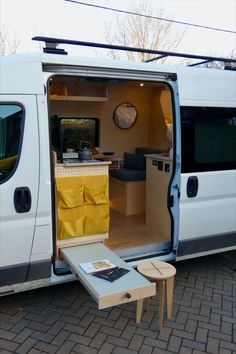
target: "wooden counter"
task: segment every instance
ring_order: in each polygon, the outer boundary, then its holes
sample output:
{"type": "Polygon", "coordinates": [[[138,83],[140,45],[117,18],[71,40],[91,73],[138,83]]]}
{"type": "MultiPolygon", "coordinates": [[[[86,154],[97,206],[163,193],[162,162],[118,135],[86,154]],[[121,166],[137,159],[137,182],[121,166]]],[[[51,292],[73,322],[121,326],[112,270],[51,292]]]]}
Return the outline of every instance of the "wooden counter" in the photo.
{"type": "Polygon", "coordinates": [[[94,162],[85,161],[87,162],[74,162],[57,163],[55,166],[55,177],[79,176],[94,175],[108,175],[109,170],[108,167],[111,163],[111,161],[99,161],[91,160],[94,162]]]}
{"type": "Polygon", "coordinates": [[[163,239],[169,240],[170,236],[170,217],[167,204],[168,196],[168,188],[170,180],[172,173],[172,158],[163,154],[154,154],[152,155],[147,155],[146,174],[146,221],[147,227],[149,232],[153,234],[157,234],[163,239]]]}

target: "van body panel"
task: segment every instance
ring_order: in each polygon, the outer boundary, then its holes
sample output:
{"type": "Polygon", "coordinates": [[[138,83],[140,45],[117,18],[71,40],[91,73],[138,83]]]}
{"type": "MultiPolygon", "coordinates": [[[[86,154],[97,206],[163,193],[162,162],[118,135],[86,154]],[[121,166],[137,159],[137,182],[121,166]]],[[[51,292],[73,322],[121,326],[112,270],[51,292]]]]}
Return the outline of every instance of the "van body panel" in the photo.
{"type": "Polygon", "coordinates": [[[180,219],[179,240],[183,241],[184,240],[221,234],[235,232],[236,228],[236,171],[214,171],[212,172],[203,172],[196,174],[190,173],[182,174],[181,179],[180,219]],[[186,191],[187,180],[193,175],[198,177],[198,192],[196,197],[192,198],[188,198],[186,191]]]}
{"type": "Polygon", "coordinates": [[[42,79],[42,67],[40,58],[40,54],[33,54],[23,55],[16,54],[1,58],[1,69],[0,94],[14,94],[21,95],[44,94],[44,89],[42,79]]]}
{"type": "Polygon", "coordinates": [[[53,250],[52,249],[52,230],[51,221],[50,224],[37,226],[35,227],[35,231],[30,260],[32,262],[45,260],[49,259],[51,263],[52,254],[53,250]]]}
{"type": "Polygon", "coordinates": [[[38,121],[38,128],[40,152],[39,155],[39,165],[40,171],[39,175],[38,196],[38,200],[35,223],[35,233],[32,248],[31,261],[34,261],[46,259],[51,259],[53,251],[52,208],[52,194],[53,190],[51,182],[51,163],[49,147],[49,133],[48,112],[47,99],[46,95],[37,95],[37,105],[38,115],[40,118],[38,121]]]}
{"type": "Polygon", "coordinates": [[[178,68],[178,79],[180,98],[180,106],[201,106],[205,107],[209,106],[214,107],[236,107],[236,101],[235,99],[236,95],[236,71],[218,70],[213,70],[201,68],[186,68],[178,68]]]}
{"type": "Polygon", "coordinates": [[[9,103],[16,102],[22,106],[24,110],[24,127],[22,145],[19,159],[17,167],[12,176],[6,181],[0,185],[0,213],[1,217],[0,230],[0,272],[2,267],[10,267],[17,264],[26,264],[30,261],[32,245],[35,231],[35,221],[38,199],[39,171],[39,148],[38,125],[38,117],[36,95],[27,96],[19,95],[1,96],[1,103],[9,103]],[[14,203],[14,195],[16,188],[27,187],[31,195],[31,206],[29,212],[17,212],[14,203]]]}

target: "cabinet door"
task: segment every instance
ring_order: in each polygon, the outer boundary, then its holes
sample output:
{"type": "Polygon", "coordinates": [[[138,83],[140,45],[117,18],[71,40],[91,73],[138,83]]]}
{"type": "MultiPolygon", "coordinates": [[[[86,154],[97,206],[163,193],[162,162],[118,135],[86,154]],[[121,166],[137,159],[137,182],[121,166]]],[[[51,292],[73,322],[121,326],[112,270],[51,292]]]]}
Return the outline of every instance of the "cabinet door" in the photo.
{"type": "Polygon", "coordinates": [[[170,182],[172,171],[172,161],[155,158],[147,158],[147,184],[146,217],[146,221],[149,232],[154,235],[158,234],[158,239],[163,240],[169,241],[171,237],[171,226],[170,213],[168,209],[168,190],[170,182]]]}

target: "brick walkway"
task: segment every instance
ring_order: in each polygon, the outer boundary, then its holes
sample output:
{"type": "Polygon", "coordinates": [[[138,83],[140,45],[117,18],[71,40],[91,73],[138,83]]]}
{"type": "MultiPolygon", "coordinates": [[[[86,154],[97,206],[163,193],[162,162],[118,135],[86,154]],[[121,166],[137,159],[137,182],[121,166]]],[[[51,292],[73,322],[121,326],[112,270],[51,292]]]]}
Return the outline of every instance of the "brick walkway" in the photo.
{"type": "Polygon", "coordinates": [[[230,266],[219,263],[219,258],[214,256],[204,258],[190,260],[175,264],[177,271],[175,280],[174,303],[174,314],[172,320],[165,320],[163,332],[157,331],[156,307],[157,299],[152,299],[149,313],[144,313],[140,326],[135,324],[135,307],[133,303],[105,310],[98,311],[95,303],[82,287],[76,282],[59,286],[18,294],[0,299],[0,353],[57,353],[61,354],[72,353],[86,353],[91,354],[100,353],[133,354],[137,353],[152,354],[170,353],[193,354],[207,353],[218,354],[236,354],[236,273],[230,266]]]}

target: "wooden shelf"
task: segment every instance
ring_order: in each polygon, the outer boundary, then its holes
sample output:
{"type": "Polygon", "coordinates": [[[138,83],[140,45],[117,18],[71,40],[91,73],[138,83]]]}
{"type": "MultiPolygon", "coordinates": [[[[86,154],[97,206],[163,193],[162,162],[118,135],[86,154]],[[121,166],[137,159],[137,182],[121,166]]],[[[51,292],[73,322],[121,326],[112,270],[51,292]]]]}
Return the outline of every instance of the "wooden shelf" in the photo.
{"type": "Polygon", "coordinates": [[[91,85],[91,83],[84,82],[74,83],[70,81],[66,82],[53,82],[50,87],[50,99],[57,101],[73,101],[96,102],[104,102],[108,101],[108,95],[107,88],[103,85],[91,85]]]}
{"type": "Polygon", "coordinates": [[[108,97],[107,96],[102,97],[92,96],[68,96],[54,95],[50,95],[50,99],[52,100],[59,101],[76,101],[93,102],[106,102],[108,101],[108,97]]]}

